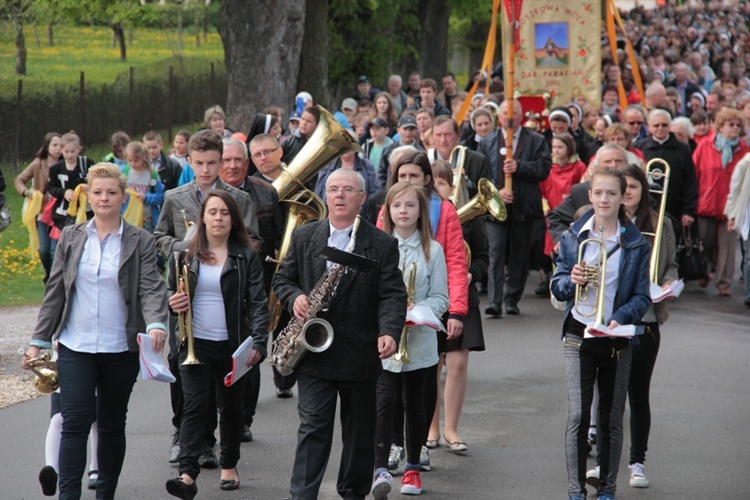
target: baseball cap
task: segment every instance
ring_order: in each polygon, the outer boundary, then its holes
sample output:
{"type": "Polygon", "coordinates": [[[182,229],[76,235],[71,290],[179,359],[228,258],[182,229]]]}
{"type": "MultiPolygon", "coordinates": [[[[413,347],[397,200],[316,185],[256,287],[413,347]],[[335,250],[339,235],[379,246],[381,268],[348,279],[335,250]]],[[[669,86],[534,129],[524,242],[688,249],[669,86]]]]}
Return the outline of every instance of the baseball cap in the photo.
{"type": "Polygon", "coordinates": [[[295,121],[299,122],[301,117],[301,113],[296,111],[292,113],[289,118],[289,121],[295,121]]]}
{"type": "Polygon", "coordinates": [[[358,80],[358,83],[370,83],[370,82],[369,78],[365,75],[361,75],[358,80]]]}
{"type": "Polygon", "coordinates": [[[341,107],[342,111],[344,109],[348,109],[353,111],[357,109],[357,103],[355,99],[351,98],[347,98],[342,101],[341,107]]]}
{"type": "Polygon", "coordinates": [[[369,125],[370,127],[375,126],[381,127],[384,128],[388,128],[388,123],[386,119],[382,117],[376,117],[371,121],[369,125]]]}
{"type": "Polygon", "coordinates": [[[412,127],[417,128],[417,123],[415,117],[410,115],[405,115],[400,118],[397,125],[399,128],[404,127],[412,127]]]}

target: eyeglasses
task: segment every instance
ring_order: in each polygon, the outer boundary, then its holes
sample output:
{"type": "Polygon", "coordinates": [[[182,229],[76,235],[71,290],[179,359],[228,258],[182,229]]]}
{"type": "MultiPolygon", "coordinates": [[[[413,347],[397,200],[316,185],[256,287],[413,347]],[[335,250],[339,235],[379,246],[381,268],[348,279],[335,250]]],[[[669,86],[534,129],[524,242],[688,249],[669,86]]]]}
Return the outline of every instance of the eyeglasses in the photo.
{"type": "Polygon", "coordinates": [[[632,126],[637,126],[635,125],[641,126],[645,123],[642,121],[629,121],[628,124],[632,126]]]}
{"type": "Polygon", "coordinates": [[[669,127],[669,124],[667,123],[655,123],[650,125],[653,128],[664,128],[669,127]]]}
{"type": "Polygon", "coordinates": [[[335,195],[341,192],[345,195],[351,195],[355,193],[361,193],[363,190],[358,190],[350,186],[338,187],[340,186],[331,186],[326,189],[327,194],[335,195]]]}
{"type": "Polygon", "coordinates": [[[279,149],[278,145],[276,148],[260,151],[252,155],[252,159],[258,160],[266,156],[270,155],[279,149]]]}
{"type": "Polygon", "coordinates": [[[731,127],[735,127],[740,128],[742,127],[742,124],[737,122],[728,122],[727,125],[731,127]]]}

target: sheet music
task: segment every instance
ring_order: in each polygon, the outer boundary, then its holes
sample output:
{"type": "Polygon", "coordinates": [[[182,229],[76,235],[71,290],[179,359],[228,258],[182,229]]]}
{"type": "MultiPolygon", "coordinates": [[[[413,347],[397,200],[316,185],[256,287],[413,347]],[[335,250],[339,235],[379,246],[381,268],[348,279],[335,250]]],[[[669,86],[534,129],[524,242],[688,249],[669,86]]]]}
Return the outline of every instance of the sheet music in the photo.
{"type": "Polygon", "coordinates": [[[618,337],[627,338],[631,338],[635,335],[636,325],[620,325],[614,329],[610,329],[604,325],[591,322],[586,328],[584,334],[584,338],[618,337]]]}
{"type": "Polygon", "coordinates": [[[232,385],[252,368],[246,365],[253,350],[253,337],[248,337],[238,348],[232,355],[232,362],[233,366],[232,371],[225,376],[224,380],[224,384],[228,387],[232,385]]]}
{"type": "Polygon", "coordinates": [[[679,297],[685,286],[683,279],[678,279],[670,284],[670,285],[666,290],[662,290],[661,286],[654,283],[650,283],[650,295],[653,303],[658,303],[668,298],[674,297],[675,298],[679,297]]]}
{"type": "Polygon", "coordinates": [[[430,308],[426,306],[416,305],[407,311],[406,321],[405,322],[406,326],[424,325],[435,330],[439,330],[445,332],[445,330],[441,322],[430,308]]]}
{"type": "Polygon", "coordinates": [[[162,354],[153,350],[152,345],[152,339],[148,334],[139,333],[137,339],[139,346],[139,358],[142,378],[145,380],[152,380],[171,383],[174,383],[176,380],[165,363],[162,354]]]}

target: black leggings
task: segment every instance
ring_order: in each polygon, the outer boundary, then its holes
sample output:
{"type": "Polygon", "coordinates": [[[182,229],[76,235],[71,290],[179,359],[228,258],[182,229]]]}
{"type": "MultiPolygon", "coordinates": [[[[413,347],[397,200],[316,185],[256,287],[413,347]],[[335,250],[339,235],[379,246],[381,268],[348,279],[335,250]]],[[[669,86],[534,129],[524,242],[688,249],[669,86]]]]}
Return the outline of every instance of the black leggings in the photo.
{"type": "Polygon", "coordinates": [[[434,371],[434,367],[400,373],[395,373],[383,370],[377,382],[377,419],[375,437],[375,468],[386,468],[393,436],[393,423],[395,403],[397,397],[396,388],[400,379],[401,390],[406,418],[406,430],[405,437],[407,464],[418,465],[422,445],[425,443],[426,425],[424,398],[426,381],[429,373],[434,371]]]}
{"type": "Polygon", "coordinates": [[[646,454],[651,423],[650,400],[650,383],[660,344],[660,334],[659,323],[646,323],[646,331],[638,337],[640,343],[633,347],[632,362],[628,392],[630,407],[631,446],[629,463],[644,463],[646,454]]]}

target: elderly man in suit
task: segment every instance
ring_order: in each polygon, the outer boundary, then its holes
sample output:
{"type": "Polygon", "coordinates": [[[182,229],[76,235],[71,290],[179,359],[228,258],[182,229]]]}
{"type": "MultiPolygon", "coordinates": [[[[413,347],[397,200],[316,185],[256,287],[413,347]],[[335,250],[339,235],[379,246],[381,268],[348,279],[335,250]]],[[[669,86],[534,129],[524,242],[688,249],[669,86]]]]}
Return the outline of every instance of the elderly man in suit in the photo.
{"type": "Polygon", "coordinates": [[[510,139],[506,137],[506,128],[509,124],[508,115],[508,104],[505,100],[500,107],[498,117],[501,127],[480,141],[479,150],[489,160],[493,181],[498,188],[508,210],[507,220],[501,222],[489,218],[486,225],[489,244],[489,258],[488,288],[490,303],[485,313],[496,318],[501,315],[503,300],[508,314],[519,315],[518,303],[522,297],[528,273],[533,240],[535,236],[543,241],[544,230],[540,183],[548,177],[551,169],[551,153],[543,136],[521,125],[523,114],[521,104],[515,100],[512,124],[513,135],[510,139]],[[512,175],[512,191],[504,188],[506,174],[512,175]],[[512,141],[513,159],[505,158],[508,141],[512,141]],[[508,271],[507,294],[504,287],[506,263],[508,271]]]}
{"type": "Polygon", "coordinates": [[[339,168],[327,179],[326,194],[329,218],[298,227],[293,234],[289,251],[273,281],[273,290],[283,305],[302,322],[309,312],[308,296],[326,270],[327,262],[317,256],[327,246],[346,250],[352,238],[356,237],[353,253],[375,261],[375,267],[367,272],[351,268],[340,279],[327,309],[318,315],[332,324],[334,332],[332,345],[324,352],[307,354],[295,369],[298,379],[300,424],[290,490],[292,499],[317,499],[331,448],[337,396],[341,399],[340,417],[343,446],[337,485],[338,494],[347,499],[364,499],[371,489],[374,461],[374,437],[376,418],[376,381],[382,369],[381,360],[389,357],[395,352],[405,320],[406,294],[398,264],[399,256],[396,240],[363,220],[355,235],[352,228],[366,198],[364,179],[355,171],[339,168]]]}
{"type": "MultiPolygon", "coordinates": [[[[450,161],[450,157],[453,150],[459,143],[460,135],[460,130],[456,121],[448,116],[438,116],[435,120],[432,128],[433,132],[433,141],[435,149],[428,154],[431,163],[437,160],[441,160],[450,161]]],[[[490,167],[484,155],[470,150],[466,150],[466,157],[464,165],[464,171],[470,198],[477,194],[478,187],[478,183],[481,178],[491,178],[490,167]]]]}

